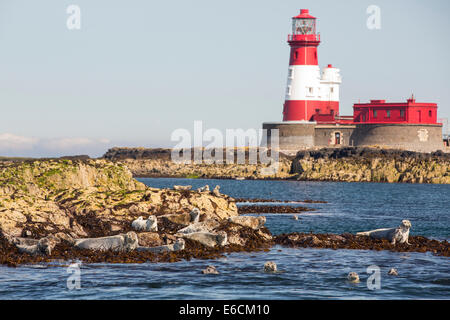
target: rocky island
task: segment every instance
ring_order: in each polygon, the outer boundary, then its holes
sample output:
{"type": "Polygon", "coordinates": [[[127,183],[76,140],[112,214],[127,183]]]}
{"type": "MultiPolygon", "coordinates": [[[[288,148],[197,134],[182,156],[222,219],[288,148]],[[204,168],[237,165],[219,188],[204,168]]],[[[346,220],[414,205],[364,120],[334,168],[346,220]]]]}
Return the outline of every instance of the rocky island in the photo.
{"type": "Polygon", "coordinates": [[[239,214],[235,199],[220,193],[219,188],[191,190],[190,186],[175,186],[170,189],[159,189],[146,186],[134,179],[129,169],[124,164],[102,160],[55,159],[0,163],[0,263],[12,266],[27,263],[55,261],[67,261],[77,259],[88,262],[140,262],[175,261],[194,258],[215,258],[229,252],[266,250],[275,244],[290,246],[329,248],[364,249],[431,252],[441,255],[450,256],[449,242],[433,240],[418,236],[409,236],[409,244],[393,245],[385,239],[374,239],[348,234],[339,235],[325,234],[284,234],[274,237],[264,225],[266,220],[264,216],[247,216],[239,214]]]}
{"type": "MultiPolygon", "coordinates": [[[[107,151],[103,158],[125,164],[136,177],[176,177],[233,179],[237,178],[254,179],[288,179],[310,181],[374,182],[403,183],[427,183],[450,184],[450,154],[439,151],[432,153],[423,153],[392,149],[347,147],[343,148],[325,148],[300,151],[294,156],[280,153],[279,160],[279,165],[276,173],[268,175],[263,173],[262,169],[268,166],[261,164],[193,164],[179,164],[172,162],[170,157],[171,149],[113,148],[107,151]]],[[[246,155],[248,159],[248,149],[246,155]]]]}

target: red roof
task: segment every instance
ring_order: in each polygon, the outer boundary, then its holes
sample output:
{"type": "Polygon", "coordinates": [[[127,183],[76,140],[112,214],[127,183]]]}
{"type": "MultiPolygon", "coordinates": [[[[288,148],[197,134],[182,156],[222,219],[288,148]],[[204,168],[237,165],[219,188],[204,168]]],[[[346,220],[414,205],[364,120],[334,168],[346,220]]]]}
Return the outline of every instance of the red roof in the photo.
{"type": "Polygon", "coordinates": [[[292,18],[295,19],[316,19],[316,17],[312,16],[309,14],[309,10],[307,9],[301,9],[300,12],[300,14],[292,18]]]}

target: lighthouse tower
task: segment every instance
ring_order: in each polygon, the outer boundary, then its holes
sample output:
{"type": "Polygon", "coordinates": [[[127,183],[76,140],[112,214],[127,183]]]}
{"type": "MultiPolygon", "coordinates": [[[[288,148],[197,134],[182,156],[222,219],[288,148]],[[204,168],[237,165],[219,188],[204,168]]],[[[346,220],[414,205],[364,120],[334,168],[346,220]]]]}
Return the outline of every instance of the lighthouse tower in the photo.
{"type": "Polygon", "coordinates": [[[318,61],[317,48],[320,43],[320,34],[316,33],[316,18],[310,15],[308,9],[302,9],[299,15],[292,18],[292,33],[288,37],[288,42],[291,48],[289,64],[287,85],[285,101],[283,111],[283,121],[313,121],[315,115],[329,115],[333,117],[339,114],[339,86],[341,82],[341,78],[339,74],[339,69],[335,68],[330,64],[324,69],[321,76],[318,61]]]}

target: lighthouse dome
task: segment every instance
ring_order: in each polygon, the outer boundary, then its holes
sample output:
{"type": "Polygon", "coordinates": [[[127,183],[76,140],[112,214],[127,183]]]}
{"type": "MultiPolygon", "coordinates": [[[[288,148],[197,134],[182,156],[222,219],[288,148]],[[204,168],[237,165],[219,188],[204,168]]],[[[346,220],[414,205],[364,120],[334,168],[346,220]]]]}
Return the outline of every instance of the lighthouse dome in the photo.
{"type": "Polygon", "coordinates": [[[315,19],[317,18],[309,14],[309,10],[307,9],[301,9],[300,12],[300,14],[292,18],[295,19],[315,19]]]}

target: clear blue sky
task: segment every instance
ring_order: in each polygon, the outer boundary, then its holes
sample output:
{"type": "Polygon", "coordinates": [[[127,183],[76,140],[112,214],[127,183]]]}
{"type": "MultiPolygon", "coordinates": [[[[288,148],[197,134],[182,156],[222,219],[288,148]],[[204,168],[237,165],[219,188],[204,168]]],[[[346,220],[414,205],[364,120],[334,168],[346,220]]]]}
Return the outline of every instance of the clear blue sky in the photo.
{"type": "Polygon", "coordinates": [[[226,1],[71,0],[0,0],[0,155],[53,156],[84,153],[99,157],[110,146],[173,146],[169,135],[177,128],[193,129],[193,120],[203,120],[205,128],[259,128],[264,121],[280,121],[286,83],[289,49],[286,39],[291,27],[291,17],[297,14],[300,8],[309,8],[311,14],[317,17],[322,42],[319,48],[319,63],[321,67],[330,63],[341,69],[343,80],[341,88],[341,115],[351,115],[353,102],[384,98],[393,101],[403,101],[413,92],[418,100],[439,103],[438,117],[450,118],[449,61],[450,2],[445,0],[417,1],[352,0],[342,1],[323,0],[307,1],[232,0],[226,1]],[[76,3],[81,9],[81,30],[68,31],[66,7],[76,3]],[[381,8],[381,30],[368,30],[366,8],[373,3],[381,8]]]}

